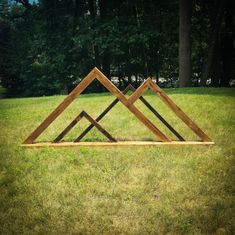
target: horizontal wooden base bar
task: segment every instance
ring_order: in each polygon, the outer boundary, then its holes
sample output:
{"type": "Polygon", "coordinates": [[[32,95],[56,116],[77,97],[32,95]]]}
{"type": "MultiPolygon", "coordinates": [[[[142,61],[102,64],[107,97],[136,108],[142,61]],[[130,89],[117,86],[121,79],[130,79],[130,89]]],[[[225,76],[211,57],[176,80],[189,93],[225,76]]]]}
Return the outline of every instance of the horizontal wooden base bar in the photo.
{"type": "Polygon", "coordinates": [[[164,142],[144,141],[122,141],[118,142],[63,142],[57,143],[45,142],[41,143],[25,144],[20,145],[23,147],[47,147],[45,146],[52,147],[68,147],[87,146],[91,147],[102,146],[173,146],[192,145],[212,145],[215,143],[213,142],[191,141],[180,141],[164,142]]]}

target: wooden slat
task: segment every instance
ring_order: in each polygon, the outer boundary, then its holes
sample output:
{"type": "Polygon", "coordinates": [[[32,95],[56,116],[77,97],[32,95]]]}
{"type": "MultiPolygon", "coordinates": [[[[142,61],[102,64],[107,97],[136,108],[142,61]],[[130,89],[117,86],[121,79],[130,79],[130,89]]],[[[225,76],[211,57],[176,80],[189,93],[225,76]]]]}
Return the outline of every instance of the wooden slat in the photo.
{"type": "Polygon", "coordinates": [[[151,80],[152,82],[151,78],[148,78],[136,91],[134,90],[136,89],[132,86],[130,86],[130,89],[135,92],[133,94],[128,100],[129,102],[133,103],[138,99],[140,99],[161,122],[176,136],[179,140],[184,141],[186,140],[169,124],[161,115],[160,115],[146,99],[142,96],[144,93],[149,87],[149,84],[151,80]],[[142,85],[144,88],[141,89],[142,85]]]}
{"type": "Polygon", "coordinates": [[[38,127],[31,133],[23,143],[28,144],[33,143],[33,142],[49,125],[64,111],[79,94],[95,79],[95,67],[77,86],[58,106],[57,107],[38,127]]]}
{"type": "MultiPolygon", "coordinates": [[[[95,119],[98,123],[114,106],[119,102],[119,99],[117,97],[101,114],[95,119]]],[[[77,138],[74,142],[78,142],[82,140],[81,139],[95,126],[92,124],[90,124],[77,138]]],[[[129,84],[123,91],[124,96],[129,90],[135,89],[134,88],[134,87],[129,84]]]]}
{"type": "Polygon", "coordinates": [[[94,147],[106,147],[104,146],[111,147],[124,146],[128,147],[135,146],[147,146],[145,147],[154,146],[162,147],[165,146],[177,146],[192,145],[196,146],[203,145],[201,146],[209,145],[213,145],[214,143],[215,142],[186,141],[180,141],[164,142],[160,142],[142,141],[122,141],[118,142],[70,142],[50,143],[51,142],[44,143],[24,144],[20,146],[27,147],[77,147],[81,146],[94,147]]]}
{"type": "Polygon", "coordinates": [[[104,135],[112,142],[116,142],[116,139],[109,134],[100,124],[89,115],[85,112],[84,113],[84,117],[94,125],[100,132],[104,135]]]}
{"type": "Polygon", "coordinates": [[[171,125],[156,111],[153,107],[144,97],[140,96],[139,98],[150,110],[167,128],[180,140],[182,141],[186,141],[185,140],[171,125]]]}
{"type": "Polygon", "coordinates": [[[84,114],[83,110],[67,127],[59,134],[53,142],[56,143],[57,143],[64,138],[64,137],[77,123],[83,118],[84,114]]]}
{"type": "Polygon", "coordinates": [[[109,81],[109,79],[96,68],[95,72],[96,76],[97,79],[102,83],[104,87],[108,90],[122,102],[129,110],[130,111],[145,125],[151,132],[155,134],[155,136],[159,137],[161,141],[171,141],[168,137],[159,130],[150,120],[145,117],[143,113],[138,110],[134,105],[130,103],[127,99],[117,87],[109,81]]]}
{"type": "Polygon", "coordinates": [[[148,78],[148,79],[144,81],[145,82],[140,85],[142,86],[140,86],[135,90],[134,88],[135,92],[128,98],[128,100],[131,104],[135,104],[134,103],[138,98],[139,100],[139,97],[143,95],[145,91],[149,88],[149,79],[151,78],[148,78]]]}
{"type": "Polygon", "coordinates": [[[167,96],[163,90],[162,90],[151,80],[150,82],[149,80],[150,89],[156,93],[161,99],[176,115],[198,136],[204,141],[207,142],[211,142],[211,140],[208,135],[205,134],[197,125],[197,124],[192,121],[177,105],[167,96]]]}
{"type": "Polygon", "coordinates": [[[84,117],[104,135],[111,141],[114,142],[116,142],[116,139],[111,136],[101,125],[92,118],[89,114],[84,111],[82,111],[69,125],[65,128],[53,142],[56,143],[57,143],[64,138],[65,135],[68,134],[69,131],[84,117]]]}

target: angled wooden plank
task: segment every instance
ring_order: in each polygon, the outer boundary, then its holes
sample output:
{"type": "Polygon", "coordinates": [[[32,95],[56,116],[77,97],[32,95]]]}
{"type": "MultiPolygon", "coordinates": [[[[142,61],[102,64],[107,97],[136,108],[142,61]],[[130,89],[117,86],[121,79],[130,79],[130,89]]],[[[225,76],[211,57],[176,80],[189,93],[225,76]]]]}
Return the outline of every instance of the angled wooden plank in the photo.
{"type": "MultiPolygon", "coordinates": [[[[117,97],[101,114],[95,119],[98,123],[114,106],[119,102],[119,99],[117,97]]],[[[81,139],[95,126],[92,124],[90,124],[77,138],[74,142],[78,142],[82,140],[81,139]]],[[[133,89],[134,87],[129,84],[123,91],[124,96],[129,90],[131,90],[131,86],[133,89]]]]}
{"type": "Polygon", "coordinates": [[[183,141],[185,141],[185,139],[170,125],[156,110],[144,97],[140,96],[139,98],[149,109],[165,126],[180,140],[183,141]]]}
{"type": "Polygon", "coordinates": [[[197,125],[197,124],[192,121],[174,102],[169,98],[163,90],[162,90],[151,80],[150,82],[149,80],[150,89],[155,92],[168,107],[184,122],[192,131],[204,141],[207,142],[211,142],[211,141],[210,137],[203,132],[197,125]]]}
{"type": "Polygon", "coordinates": [[[62,140],[65,135],[80,121],[83,117],[84,116],[84,112],[82,111],[67,127],[59,134],[53,142],[56,143],[57,143],[61,140],[62,140]]]}
{"type": "Polygon", "coordinates": [[[143,113],[138,110],[134,105],[130,103],[120,90],[113,84],[110,81],[103,73],[96,68],[95,67],[95,71],[96,77],[103,85],[108,90],[122,102],[127,108],[128,109],[153,133],[159,138],[163,141],[171,141],[168,137],[155,126],[150,120],[145,117],[143,113]]]}
{"type": "Polygon", "coordinates": [[[33,143],[33,142],[49,125],[63,112],[80,93],[95,79],[94,73],[95,75],[95,67],[77,86],[58,106],[56,108],[37,128],[31,133],[23,143],[28,144],[33,143]]]}
{"type": "Polygon", "coordinates": [[[148,79],[144,81],[141,85],[141,86],[138,87],[133,93],[128,99],[128,100],[132,105],[138,98],[139,100],[140,95],[141,97],[143,93],[144,94],[145,91],[148,90],[149,86],[149,79],[151,78],[148,78],[148,79]]]}
{"type": "Polygon", "coordinates": [[[72,128],[84,117],[91,123],[104,135],[111,141],[114,142],[116,141],[115,138],[114,138],[99,124],[87,113],[84,111],[82,111],[67,127],[63,130],[53,142],[54,143],[58,143],[72,128]]]}
{"type": "Polygon", "coordinates": [[[116,139],[109,134],[101,125],[88,114],[85,112],[84,113],[84,117],[90,122],[104,135],[112,142],[116,142],[116,139]]]}
{"type": "Polygon", "coordinates": [[[185,146],[183,145],[202,146],[212,145],[215,143],[213,142],[192,141],[181,141],[163,142],[143,141],[122,141],[118,142],[71,142],[67,142],[53,143],[49,142],[29,144],[23,144],[20,146],[25,147],[37,148],[42,147],[77,147],[81,146],[94,147],[108,147],[123,146],[121,147],[127,146],[125,147],[137,146],[148,147],[153,146],[157,147],[172,146],[185,146]]]}
{"type": "MultiPolygon", "coordinates": [[[[145,85],[144,90],[143,88],[138,92],[137,92],[134,93],[135,95],[129,97],[128,102],[129,100],[132,104],[133,103],[139,98],[150,110],[169,130],[180,140],[183,141],[185,141],[185,139],[169,124],[154,108],[143,96],[142,97],[143,93],[150,87],[146,87],[145,85]]],[[[149,86],[149,80],[151,80],[151,78],[148,78],[145,82],[146,85],[148,86],[149,86]]],[[[130,85],[129,89],[133,91],[134,92],[135,90],[135,89],[130,83],[130,85]]]]}

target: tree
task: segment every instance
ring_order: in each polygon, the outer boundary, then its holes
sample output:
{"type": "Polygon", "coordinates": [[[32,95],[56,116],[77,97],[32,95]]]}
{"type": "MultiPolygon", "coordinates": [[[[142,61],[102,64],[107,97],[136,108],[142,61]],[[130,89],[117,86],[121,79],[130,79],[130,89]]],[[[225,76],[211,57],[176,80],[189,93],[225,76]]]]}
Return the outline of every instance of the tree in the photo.
{"type": "MultiPolygon", "coordinates": [[[[1,85],[5,86],[11,96],[35,96],[67,93],[95,66],[99,67],[104,73],[122,89],[129,83],[139,85],[146,77],[150,76],[163,87],[176,86],[179,77],[180,86],[198,86],[200,79],[205,85],[208,78],[212,79],[211,85],[216,86],[220,85],[227,86],[233,77],[233,43],[234,39],[233,26],[234,4],[232,0],[182,0],[178,1],[174,0],[119,0],[42,0],[34,2],[27,0],[18,0],[12,1],[2,0],[0,7],[0,69],[1,85]],[[202,58],[204,54],[204,63],[202,58]]],[[[100,84],[93,82],[86,92],[100,92],[104,91],[100,84]]]]}
{"type": "Polygon", "coordinates": [[[191,86],[191,74],[192,76],[191,67],[191,26],[192,6],[192,1],[190,0],[180,0],[179,3],[179,18],[180,16],[179,25],[179,81],[180,87],[184,87],[191,86]]]}
{"type": "Polygon", "coordinates": [[[230,0],[227,0],[227,2],[225,6],[225,16],[224,29],[222,33],[222,54],[221,58],[222,60],[222,67],[221,86],[226,86],[227,88],[230,84],[229,83],[232,78],[233,78],[234,72],[233,60],[234,52],[234,47],[233,49],[234,41],[234,33],[235,21],[234,10],[235,6],[234,1],[230,0]]]}
{"type": "Polygon", "coordinates": [[[219,39],[222,21],[223,21],[224,7],[226,0],[215,0],[217,1],[212,1],[212,4],[210,8],[210,13],[209,17],[210,21],[210,28],[209,35],[208,48],[205,54],[203,68],[201,78],[201,85],[204,86],[206,85],[207,81],[211,76],[212,75],[212,71],[213,61],[215,61],[215,63],[218,56],[218,49],[219,39]]]}

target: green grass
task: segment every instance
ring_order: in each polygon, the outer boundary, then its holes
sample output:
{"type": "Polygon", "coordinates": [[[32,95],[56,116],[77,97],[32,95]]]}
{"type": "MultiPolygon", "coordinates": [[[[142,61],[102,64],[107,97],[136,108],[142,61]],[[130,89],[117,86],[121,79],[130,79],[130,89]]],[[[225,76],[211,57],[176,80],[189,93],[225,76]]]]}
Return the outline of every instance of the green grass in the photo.
{"type": "MultiPolygon", "coordinates": [[[[234,234],[235,208],[235,186],[234,182],[235,176],[234,146],[235,136],[235,89],[192,88],[191,89],[166,89],[168,95],[215,141],[216,145],[212,146],[150,147],[118,147],[104,148],[100,147],[92,148],[87,147],[54,149],[47,147],[39,149],[26,149],[19,146],[26,137],[65,97],[60,96],[36,98],[0,99],[0,234],[154,234],[234,234]]],[[[121,140],[155,140],[154,136],[126,110],[120,103],[100,123],[114,136],[121,140]]],[[[113,96],[106,94],[89,94],[78,98],[46,131],[38,141],[52,140],[84,107],[88,113],[95,117],[113,100],[113,96]]],[[[158,98],[150,93],[144,96],[186,139],[197,139],[197,137],[166,108],[158,98]]],[[[88,123],[83,121],[65,138],[69,140],[73,140],[88,123]]],[[[166,131],[146,108],[138,101],[137,106],[163,130],[166,131]]],[[[94,129],[85,139],[94,141],[106,139],[94,129]]]]}

